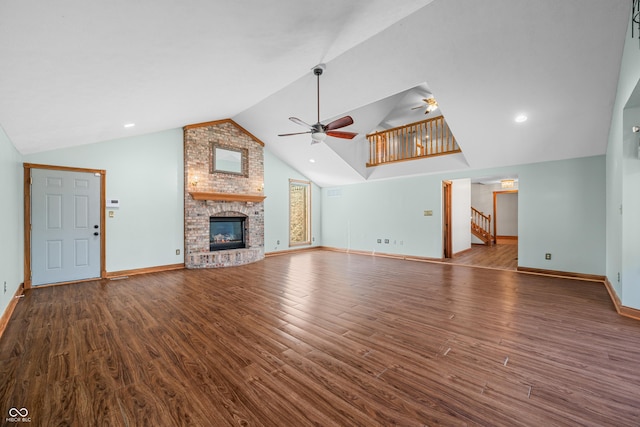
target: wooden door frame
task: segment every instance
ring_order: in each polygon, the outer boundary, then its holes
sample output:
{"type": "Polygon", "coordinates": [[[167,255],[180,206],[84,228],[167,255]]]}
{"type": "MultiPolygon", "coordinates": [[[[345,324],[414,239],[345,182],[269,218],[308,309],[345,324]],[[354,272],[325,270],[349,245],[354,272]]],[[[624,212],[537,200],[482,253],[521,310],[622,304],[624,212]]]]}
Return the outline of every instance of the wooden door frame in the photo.
{"type": "Polygon", "coordinates": [[[497,197],[499,194],[510,193],[518,193],[518,189],[513,189],[515,190],[508,190],[494,191],[493,194],[493,234],[494,244],[497,243],[497,197]]]}
{"type": "Polygon", "coordinates": [[[100,278],[106,278],[106,258],[105,254],[106,244],[105,219],[106,203],[106,170],[80,168],[59,166],[27,163],[23,163],[24,171],[24,289],[31,289],[32,285],[31,254],[31,169],[42,169],[99,174],[101,175],[100,195],[100,278]]]}
{"type": "Polygon", "coordinates": [[[453,256],[451,223],[452,219],[452,211],[451,213],[452,205],[452,181],[446,180],[442,180],[443,198],[443,258],[452,258],[453,256]]]}

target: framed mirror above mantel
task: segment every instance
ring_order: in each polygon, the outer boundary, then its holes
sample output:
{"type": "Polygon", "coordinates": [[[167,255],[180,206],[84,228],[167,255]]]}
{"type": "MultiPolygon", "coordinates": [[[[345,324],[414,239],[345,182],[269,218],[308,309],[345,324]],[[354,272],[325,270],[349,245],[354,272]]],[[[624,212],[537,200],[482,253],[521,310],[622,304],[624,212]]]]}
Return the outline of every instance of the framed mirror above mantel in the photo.
{"type": "Polygon", "coordinates": [[[245,148],[241,148],[233,147],[215,142],[211,142],[211,173],[223,173],[248,177],[248,150],[245,148]]]}

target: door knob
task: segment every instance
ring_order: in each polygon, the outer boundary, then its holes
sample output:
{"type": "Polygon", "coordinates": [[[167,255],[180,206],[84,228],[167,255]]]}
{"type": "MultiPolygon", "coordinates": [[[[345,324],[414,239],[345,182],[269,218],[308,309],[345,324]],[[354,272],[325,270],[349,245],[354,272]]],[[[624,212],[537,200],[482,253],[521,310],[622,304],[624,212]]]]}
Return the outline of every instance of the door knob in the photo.
{"type": "Polygon", "coordinates": [[[94,225],[94,228],[97,229],[99,228],[99,225],[94,225]]]}
{"type": "Polygon", "coordinates": [[[94,236],[98,236],[99,234],[99,232],[94,232],[94,234],[93,232],[94,236]]]}

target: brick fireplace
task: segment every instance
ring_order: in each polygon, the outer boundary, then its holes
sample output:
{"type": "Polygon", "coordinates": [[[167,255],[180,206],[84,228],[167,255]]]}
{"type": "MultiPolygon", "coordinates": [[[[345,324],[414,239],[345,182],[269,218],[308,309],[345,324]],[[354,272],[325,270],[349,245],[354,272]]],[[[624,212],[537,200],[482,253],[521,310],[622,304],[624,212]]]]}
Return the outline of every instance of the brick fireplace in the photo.
{"type": "Polygon", "coordinates": [[[185,238],[185,267],[190,268],[212,268],[242,265],[264,259],[264,205],[263,184],[264,176],[263,143],[230,119],[184,126],[185,238]],[[214,238],[211,234],[211,224],[218,218],[243,218],[243,247],[217,250],[211,250],[210,241],[214,238]]]}

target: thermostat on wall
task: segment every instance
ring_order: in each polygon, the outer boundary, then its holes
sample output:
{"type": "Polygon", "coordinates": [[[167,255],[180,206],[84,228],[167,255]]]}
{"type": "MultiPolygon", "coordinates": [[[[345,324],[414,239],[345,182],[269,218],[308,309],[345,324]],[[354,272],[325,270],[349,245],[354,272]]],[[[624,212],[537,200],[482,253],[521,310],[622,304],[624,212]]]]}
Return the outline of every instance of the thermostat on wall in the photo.
{"type": "Polygon", "coordinates": [[[109,208],[118,208],[120,207],[120,203],[119,199],[107,199],[106,202],[106,207],[109,208]]]}

